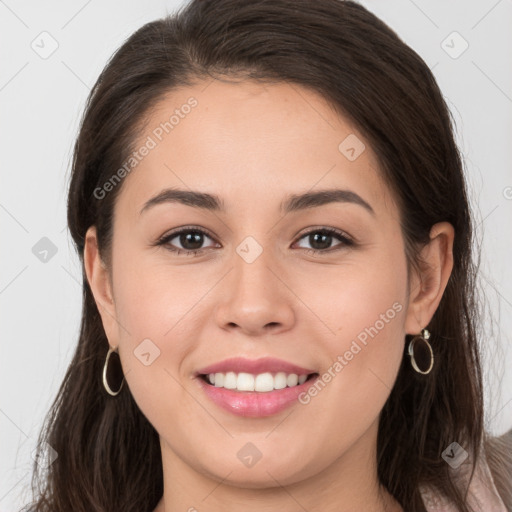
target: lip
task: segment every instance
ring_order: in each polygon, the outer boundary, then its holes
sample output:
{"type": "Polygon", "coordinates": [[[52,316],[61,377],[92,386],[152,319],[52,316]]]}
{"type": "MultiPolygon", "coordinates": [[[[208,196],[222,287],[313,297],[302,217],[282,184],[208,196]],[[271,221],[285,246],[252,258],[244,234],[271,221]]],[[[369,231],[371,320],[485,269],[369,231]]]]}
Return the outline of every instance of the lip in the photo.
{"type": "Polygon", "coordinates": [[[240,357],[233,357],[208,366],[201,369],[196,372],[196,377],[200,375],[206,375],[212,373],[226,373],[230,371],[237,373],[243,372],[252,374],[284,372],[288,374],[293,373],[299,375],[317,373],[315,369],[309,369],[301,367],[283,360],[270,357],[266,357],[254,360],[240,357]]]}
{"type": "Polygon", "coordinates": [[[216,387],[208,383],[199,376],[195,379],[206,395],[213,403],[225,410],[236,415],[249,418],[266,417],[276,414],[298,403],[299,396],[303,393],[319,379],[321,375],[317,374],[302,384],[295,386],[267,392],[254,392],[234,391],[220,387],[216,387]]]}

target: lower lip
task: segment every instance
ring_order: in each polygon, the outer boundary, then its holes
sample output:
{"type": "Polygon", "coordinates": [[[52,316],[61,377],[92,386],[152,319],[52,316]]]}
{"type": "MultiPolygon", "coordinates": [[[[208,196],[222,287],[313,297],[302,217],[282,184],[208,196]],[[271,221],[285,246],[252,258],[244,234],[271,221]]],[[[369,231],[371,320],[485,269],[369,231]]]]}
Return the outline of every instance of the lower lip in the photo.
{"type": "Polygon", "coordinates": [[[316,375],[300,385],[294,386],[268,392],[248,392],[231,390],[221,387],[216,387],[205,382],[202,377],[197,377],[196,379],[206,394],[215,404],[228,411],[236,415],[246,417],[267,417],[278,413],[298,402],[298,398],[300,394],[306,392],[309,387],[314,384],[320,375],[316,375]]]}

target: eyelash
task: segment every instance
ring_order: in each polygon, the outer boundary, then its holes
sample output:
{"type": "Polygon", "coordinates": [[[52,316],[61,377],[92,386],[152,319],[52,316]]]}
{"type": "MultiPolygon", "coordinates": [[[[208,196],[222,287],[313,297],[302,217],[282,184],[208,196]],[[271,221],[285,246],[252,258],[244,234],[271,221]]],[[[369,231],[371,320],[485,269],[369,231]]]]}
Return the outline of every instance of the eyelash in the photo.
{"type": "MultiPolygon", "coordinates": [[[[207,232],[202,229],[194,227],[185,227],[162,237],[154,244],[157,246],[166,246],[167,249],[178,255],[183,254],[194,257],[204,252],[205,249],[188,250],[176,248],[174,248],[168,243],[174,238],[184,233],[199,233],[213,239],[213,237],[207,232]]],[[[328,253],[340,250],[344,247],[349,247],[355,245],[355,242],[342,231],[334,228],[317,228],[305,233],[300,236],[298,240],[300,240],[314,233],[321,233],[325,235],[333,235],[344,243],[334,246],[339,248],[332,248],[323,250],[302,248],[304,250],[309,254],[328,253]]]]}

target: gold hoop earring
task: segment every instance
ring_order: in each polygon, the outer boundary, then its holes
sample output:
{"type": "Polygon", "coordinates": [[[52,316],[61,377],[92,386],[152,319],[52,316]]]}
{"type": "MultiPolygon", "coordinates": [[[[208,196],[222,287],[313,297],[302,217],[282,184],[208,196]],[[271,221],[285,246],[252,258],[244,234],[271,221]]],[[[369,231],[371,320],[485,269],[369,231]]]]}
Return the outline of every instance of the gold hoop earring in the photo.
{"type": "Polygon", "coordinates": [[[414,337],[410,342],[408,346],[408,353],[411,359],[411,364],[415,371],[421,374],[428,374],[432,370],[434,362],[434,356],[431,345],[428,341],[430,334],[427,329],[422,329],[421,334],[414,337]]]}
{"type": "Polygon", "coordinates": [[[109,348],[104,365],[103,370],[103,383],[104,387],[108,393],[112,396],[117,396],[121,390],[123,386],[124,382],[124,377],[119,357],[117,363],[113,368],[111,365],[109,369],[109,362],[111,354],[114,353],[118,354],[118,348],[112,349],[109,345],[109,348]],[[107,374],[111,375],[114,374],[115,381],[118,381],[120,376],[123,375],[118,391],[113,391],[108,382],[107,374]]]}

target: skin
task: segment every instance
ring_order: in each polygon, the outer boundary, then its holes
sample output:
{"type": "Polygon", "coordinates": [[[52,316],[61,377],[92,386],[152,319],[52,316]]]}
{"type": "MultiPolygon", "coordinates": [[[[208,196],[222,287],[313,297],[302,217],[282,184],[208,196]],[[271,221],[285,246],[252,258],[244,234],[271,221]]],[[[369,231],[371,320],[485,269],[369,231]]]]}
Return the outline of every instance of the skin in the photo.
{"type": "MultiPolygon", "coordinates": [[[[431,240],[421,253],[427,264],[407,278],[407,264],[396,202],[378,172],[378,163],[369,145],[353,126],[334,112],[320,96],[294,84],[264,85],[249,81],[230,83],[214,80],[171,92],[151,111],[137,146],[192,95],[199,103],[138,165],[124,180],[115,206],[111,270],[101,262],[94,225],[86,235],[85,267],[111,348],[118,346],[126,382],[139,407],[160,435],[164,475],[164,494],[155,511],[273,511],[294,512],[301,507],[309,511],[402,511],[400,505],[379,485],[376,470],[376,445],[379,415],[395,381],[403,353],[405,334],[418,334],[429,322],[439,304],[452,269],[453,227],[445,221],[432,227],[431,240]],[[324,373],[345,353],[361,331],[372,325],[397,301],[403,308],[306,406],[298,403],[274,416],[254,419],[238,417],[219,408],[208,399],[191,376],[202,367],[236,355],[254,359],[270,355],[324,373]],[[372,206],[375,216],[355,203],[332,203],[284,215],[277,209],[285,196],[323,188],[342,188],[354,191],[372,206]],[[217,194],[225,201],[226,213],[216,213],[177,203],[160,204],[138,215],[146,201],[168,186],[217,194]],[[213,235],[202,238],[203,255],[176,255],[163,246],[151,245],[173,229],[190,225],[201,227],[213,235]],[[303,233],[326,227],[339,228],[355,240],[357,245],[347,246],[333,235],[331,244],[322,246],[303,233]],[[367,147],[355,161],[349,161],[337,148],[348,134],[355,134],[367,147]],[[246,236],[254,237],[264,251],[249,265],[235,250],[246,236]],[[160,349],[160,356],[146,367],[133,353],[147,337],[160,349]],[[236,454],[249,441],[263,454],[253,467],[245,467],[236,454]],[[306,248],[320,248],[324,253],[308,254],[306,248]]],[[[178,236],[168,243],[186,251],[178,236]]]]}

